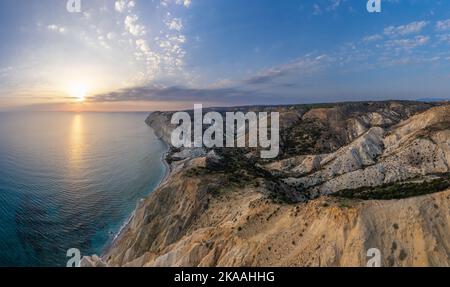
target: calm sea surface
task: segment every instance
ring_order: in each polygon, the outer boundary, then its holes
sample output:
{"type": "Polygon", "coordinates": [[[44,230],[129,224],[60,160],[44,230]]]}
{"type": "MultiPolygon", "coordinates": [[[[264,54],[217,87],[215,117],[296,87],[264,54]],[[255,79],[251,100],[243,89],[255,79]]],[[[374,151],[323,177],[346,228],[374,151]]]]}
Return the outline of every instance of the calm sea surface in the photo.
{"type": "Polygon", "coordinates": [[[138,201],[147,195],[158,185],[166,169],[160,160],[167,147],[155,137],[151,128],[144,123],[146,113],[0,113],[0,266],[66,266],[66,251],[71,248],[78,248],[83,255],[98,254],[109,244],[133,211],[138,201]]]}

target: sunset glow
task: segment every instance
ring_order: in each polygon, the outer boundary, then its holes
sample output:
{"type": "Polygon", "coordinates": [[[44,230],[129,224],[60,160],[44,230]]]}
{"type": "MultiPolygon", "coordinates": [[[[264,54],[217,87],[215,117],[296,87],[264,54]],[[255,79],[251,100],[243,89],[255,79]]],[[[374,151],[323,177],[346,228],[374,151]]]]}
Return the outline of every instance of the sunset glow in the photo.
{"type": "Polygon", "coordinates": [[[192,107],[197,102],[206,106],[230,106],[256,104],[280,104],[395,99],[448,98],[450,59],[449,45],[450,17],[450,4],[444,1],[437,4],[425,1],[385,1],[382,13],[368,13],[365,1],[349,1],[317,0],[310,3],[299,1],[264,1],[264,6],[253,2],[174,0],[139,1],[133,0],[105,1],[101,0],[83,1],[79,12],[67,10],[66,1],[54,0],[31,1],[3,0],[0,11],[1,36],[0,53],[0,110],[18,109],[75,111],[108,110],[112,111],[135,110],[161,110],[192,107]],[[222,12],[210,17],[203,17],[216,10],[222,12]]]}
{"type": "Polygon", "coordinates": [[[77,83],[70,86],[68,91],[71,97],[72,97],[77,100],[75,101],[81,102],[85,101],[86,97],[87,97],[88,89],[86,85],[81,83],[77,83]]]}

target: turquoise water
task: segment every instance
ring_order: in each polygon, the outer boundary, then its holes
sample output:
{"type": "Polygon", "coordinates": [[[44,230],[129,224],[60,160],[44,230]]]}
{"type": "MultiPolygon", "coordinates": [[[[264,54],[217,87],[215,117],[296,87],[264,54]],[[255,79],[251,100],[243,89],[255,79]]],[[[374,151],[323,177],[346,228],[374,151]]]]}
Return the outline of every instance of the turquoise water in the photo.
{"type": "Polygon", "coordinates": [[[144,123],[147,114],[142,113],[0,113],[0,266],[66,266],[66,251],[70,248],[78,248],[85,255],[101,253],[112,240],[133,211],[138,201],[147,195],[158,185],[164,174],[165,168],[161,161],[161,156],[166,150],[165,145],[155,137],[151,128],[144,123]]]}

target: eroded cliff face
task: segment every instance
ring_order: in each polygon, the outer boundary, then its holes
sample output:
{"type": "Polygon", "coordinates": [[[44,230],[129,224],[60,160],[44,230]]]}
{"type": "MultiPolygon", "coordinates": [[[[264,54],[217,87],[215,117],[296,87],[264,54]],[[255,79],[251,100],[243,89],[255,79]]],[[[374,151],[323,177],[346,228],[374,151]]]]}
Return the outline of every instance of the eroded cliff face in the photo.
{"type": "Polygon", "coordinates": [[[192,176],[193,168],[204,166],[202,158],[183,163],[187,166],[140,205],[129,228],[103,258],[109,266],[365,266],[368,259],[365,254],[369,248],[381,249],[383,266],[449,266],[450,238],[449,214],[450,190],[420,197],[387,201],[365,201],[328,197],[323,197],[303,203],[291,204],[276,204],[260,193],[259,187],[245,187],[231,186],[219,191],[210,190],[213,184],[221,184],[220,176],[211,177],[207,175],[192,176]]]}
{"type": "MultiPolygon", "coordinates": [[[[332,193],[346,189],[354,189],[364,187],[373,187],[410,180],[424,180],[432,175],[446,174],[450,172],[450,106],[442,106],[433,108],[421,114],[412,117],[391,128],[373,127],[365,132],[352,142],[333,153],[321,155],[321,159],[317,164],[314,172],[284,179],[286,183],[307,193],[309,198],[332,193]]],[[[293,168],[299,170],[308,170],[308,164],[303,162],[293,168]]]]}
{"type": "Polygon", "coordinates": [[[154,112],[149,115],[145,121],[146,124],[152,127],[156,135],[157,136],[162,139],[165,143],[170,144],[171,142],[171,134],[173,130],[176,127],[171,125],[171,113],[159,112],[154,112]]]}
{"type": "MultiPolygon", "coordinates": [[[[381,252],[383,266],[450,266],[450,188],[449,178],[450,110],[448,106],[433,107],[427,104],[391,102],[369,104],[347,104],[334,107],[273,107],[281,112],[282,133],[289,131],[291,138],[284,139],[281,157],[267,163],[255,158],[252,150],[235,153],[221,150],[188,151],[185,156],[172,157],[184,151],[176,150],[170,154],[171,173],[168,179],[137,208],[135,216],[125,231],[102,258],[85,258],[84,265],[133,266],[365,266],[368,260],[367,249],[378,248],[381,252]],[[391,200],[374,200],[378,198],[391,200]]],[[[170,113],[155,113],[146,121],[155,128],[165,140],[170,138],[170,113]]]]}

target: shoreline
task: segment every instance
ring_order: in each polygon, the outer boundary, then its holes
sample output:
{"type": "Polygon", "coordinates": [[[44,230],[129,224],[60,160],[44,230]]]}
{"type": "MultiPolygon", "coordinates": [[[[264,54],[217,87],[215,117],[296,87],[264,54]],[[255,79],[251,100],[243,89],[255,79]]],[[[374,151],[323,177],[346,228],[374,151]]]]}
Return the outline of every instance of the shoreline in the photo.
{"type": "MultiPolygon", "coordinates": [[[[441,161],[432,160],[439,154],[447,155],[446,147],[448,114],[447,107],[407,106],[393,105],[389,102],[375,107],[369,105],[349,106],[336,111],[317,108],[306,111],[300,108],[292,111],[293,115],[285,117],[284,127],[292,138],[302,140],[301,136],[310,129],[315,133],[316,123],[297,124],[308,113],[312,117],[326,118],[320,123],[327,127],[320,131],[321,146],[314,146],[313,156],[320,156],[329,143],[330,136],[346,135],[359,129],[358,121],[368,119],[379,111],[383,119],[368,123],[372,126],[361,133],[370,135],[370,128],[378,128],[395,136],[389,146],[382,146],[386,133],[374,138],[358,136],[346,143],[336,141],[332,161],[314,169],[312,173],[293,175],[291,170],[310,169],[310,163],[297,159],[305,156],[302,149],[286,153],[286,157],[275,161],[263,172],[251,173],[259,162],[245,163],[253,158],[231,153],[222,159],[237,161],[232,165],[218,166],[225,176],[210,176],[206,173],[192,173],[188,170],[204,166],[205,160],[184,161],[184,154],[174,154],[178,149],[160,150],[161,161],[166,168],[166,174],[159,173],[161,182],[150,195],[138,205],[134,215],[105,254],[88,262],[91,266],[175,266],[215,266],[220,265],[237,266],[249,264],[253,266],[281,265],[304,266],[363,266],[368,262],[359,255],[366,253],[366,246],[376,245],[383,254],[392,254],[392,242],[402,242],[393,261],[386,259],[385,266],[447,265],[445,242],[450,233],[443,233],[441,237],[433,237],[433,229],[446,230],[448,224],[442,216],[448,208],[448,194],[440,191],[406,198],[387,198],[384,189],[377,190],[383,183],[374,182],[373,193],[385,196],[381,199],[361,198],[354,196],[358,184],[379,178],[387,170],[400,179],[387,187],[397,190],[396,184],[409,184],[412,178],[421,183],[415,172],[417,166],[424,170],[423,179],[435,174],[436,168],[443,169],[449,166],[444,156],[441,161]],[[355,168],[355,175],[342,179],[338,173],[320,183],[329,189],[315,197],[299,197],[306,191],[277,181],[285,178],[322,180],[324,171],[345,168],[341,162],[352,162],[354,154],[341,154],[340,150],[362,146],[369,148],[368,158],[380,156],[370,154],[370,150],[380,150],[379,155],[393,147],[398,153],[390,153],[373,173],[365,173],[366,164],[355,168]],[[434,250],[420,249],[415,244],[414,234],[423,231],[421,236],[434,245],[434,250]],[[398,138],[406,138],[417,145],[424,153],[420,154],[398,138]],[[336,241],[336,234],[346,234],[350,229],[352,234],[336,241]],[[338,196],[344,187],[353,192],[345,196],[338,196]],[[436,139],[430,149],[429,139],[423,139],[423,134],[436,139]],[[403,166],[408,169],[403,175],[394,172],[403,166]],[[343,119],[336,123],[334,116],[337,111],[343,119]],[[247,173],[251,174],[234,182],[234,178],[247,173]],[[378,126],[381,121],[390,122],[385,127],[378,126]],[[351,252],[346,252],[350,243],[354,247],[351,252]],[[298,124],[299,129],[288,130],[298,124]],[[328,196],[335,192],[338,198],[328,196]],[[277,177],[277,168],[282,175],[277,177]],[[402,259],[397,255],[403,251],[402,259]],[[426,162],[434,162],[433,167],[426,162]],[[317,260],[321,256],[327,260],[317,260]]],[[[147,121],[156,127],[170,147],[168,114],[161,114],[147,121]]],[[[295,141],[286,143],[286,150],[297,148],[299,144],[295,141]]],[[[414,185],[414,189],[422,190],[421,186],[414,185]]]]}
{"type": "Polygon", "coordinates": [[[166,151],[162,154],[160,159],[162,164],[164,165],[165,170],[164,175],[159,182],[152,191],[151,191],[144,197],[139,200],[127,220],[125,220],[123,224],[115,235],[112,241],[106,245],[100,256],[101,259],[108,254],[122,237],[126,231],[130,228],[130,225],[134,218],[136,212],[140,206],[143,201],[155,191],[161,187],[170,177],[172,171],[170,165],[166,159],[170,151],[170,145],[165,142],[162,138],[158,138],[166,147],[166,151]]]}

